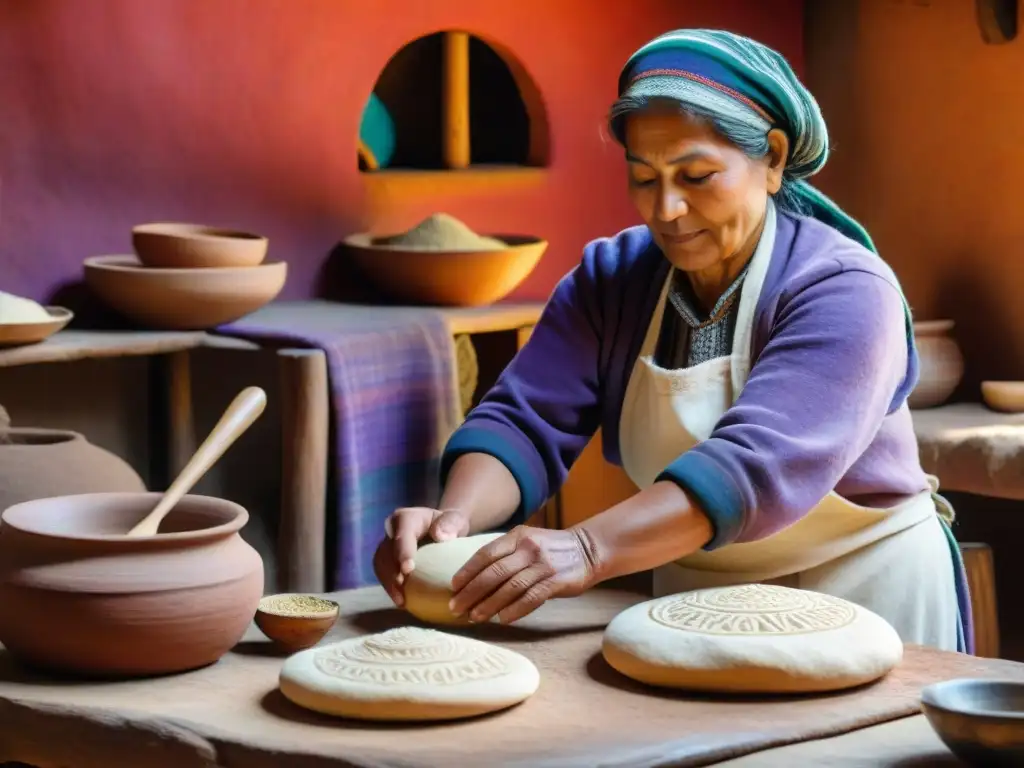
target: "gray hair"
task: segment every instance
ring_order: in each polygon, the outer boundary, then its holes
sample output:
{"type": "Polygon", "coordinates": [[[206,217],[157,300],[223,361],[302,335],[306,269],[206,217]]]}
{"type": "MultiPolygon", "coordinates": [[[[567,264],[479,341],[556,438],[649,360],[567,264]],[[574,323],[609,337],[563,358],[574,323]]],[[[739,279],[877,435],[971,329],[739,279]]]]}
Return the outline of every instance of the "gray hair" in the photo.
{"type": "MultiPolygon", "coordinates": [[[[770,152],[767,136],[770,126],[752,110],[742,109],[716,109],[704,105],[663,96],[627,94],[621,97],[612,105],[608,119],[609,130],[618,143],[625,146],[625,120],[631,115],[645,111],[655,104],[671,104],[682,114],[707,124],[721,137],[738,148],[750,158],[761,159],[770,152]]],[[[795,214],[805,213],[804,207],[794,189],[795,179],[790,178],[784,171],[780,189],[772,197],[778,209],[795,214]]]]}

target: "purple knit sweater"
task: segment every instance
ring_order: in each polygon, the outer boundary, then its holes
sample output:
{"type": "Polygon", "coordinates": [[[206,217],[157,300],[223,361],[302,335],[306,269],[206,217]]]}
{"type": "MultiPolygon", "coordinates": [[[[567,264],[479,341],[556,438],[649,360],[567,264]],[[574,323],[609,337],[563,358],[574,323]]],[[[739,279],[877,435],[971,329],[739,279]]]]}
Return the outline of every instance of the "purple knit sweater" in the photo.
{"type": "MultiPolygon", "coordinates": [[[[888,506],[927,489],[906,399],[918,377],[918,359],[907,342],[903,304],[894,274],[880,258],[821,222],[780,213],[770,267],[756,308],[751,371],[741,395],[716,426],[710,438],[683,453],[660,474],[686,489],[710,518],[716,533],[706,549],[764,538],[799,520],[831,491],[865,506],[888,506]]],[[[602,428],[605,459],[620,466],[619,423],[626,387],[670,266],[644,227],[635,227],[587,245],[581,263],[558,283],[528,343],[449,441],[442,462],[442,478],[460,454],[479,451],[495,456],[513,473],[523,495],[518,520],[538,509],[563,483],[571,466],[598,428],[602,428]]]]}

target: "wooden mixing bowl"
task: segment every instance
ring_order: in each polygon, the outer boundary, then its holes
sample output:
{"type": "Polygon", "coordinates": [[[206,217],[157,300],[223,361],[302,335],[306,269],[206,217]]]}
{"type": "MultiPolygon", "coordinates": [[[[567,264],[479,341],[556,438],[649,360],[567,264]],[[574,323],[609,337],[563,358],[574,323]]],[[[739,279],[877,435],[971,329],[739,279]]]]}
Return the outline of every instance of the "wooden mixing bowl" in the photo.
{"type": "Polygon", "coordinates": [[[487,235],[509,244],[507,249],[488,251],[450,251],[413,249],[376,243],[374,236],[365,233],[350,236],[343,241],[358,268],[383,292],[393,299],[411,304],[437,306],[485,306],[501,300],[522,283],[538,264],[548,245],[547,241],[535,237],[508,235],[487,235]]]}
{"type": "Polygon", "coordinates": [[[235,645],[248,629],[262,594],[265,573],[260,555],[238,535],[248,520],[247,510],[227,500],[187,495],[165,519],[157,536],[129,538],[124,534],[160,501],[160,493],[102,493],[49,498],[15,505],[3,512],[0,528],[0,641],[13,656],[30,665],[76,675],[130,677],[179,672],[212,664],[235,645]]]}
{"type": "Polygon", "coordinates": [[[47,321],[28,323],[12,323],[0,324],[0,347],[10,347],[39,343],[65,327],[73,318],[73,314],[70,309],[54,306],[47,306],[46,310],[51,318],[47,321]]]}
{"type": "Polygon", "coordinates": [[[206,330],[238,319],[258,309],[273,300],[283,288],[287,277],[287,265],[283,262],[272,262],[253,267],[174,269],[152,269],[142,266],[134,255],[94,256],[85,260],[85,280],[90,289],[106,304],[139,325],[164,330],[206,330]]]}
{"type": "Polygon", "coordinates": [[[261,264],[266,256],[268,245],[268,238],[252,233],[197,224],[166,222],[155,222],[135,226],[132,231],[133,246],[140,262],[149,268],[194,268],[249,267],[261,264]]]}

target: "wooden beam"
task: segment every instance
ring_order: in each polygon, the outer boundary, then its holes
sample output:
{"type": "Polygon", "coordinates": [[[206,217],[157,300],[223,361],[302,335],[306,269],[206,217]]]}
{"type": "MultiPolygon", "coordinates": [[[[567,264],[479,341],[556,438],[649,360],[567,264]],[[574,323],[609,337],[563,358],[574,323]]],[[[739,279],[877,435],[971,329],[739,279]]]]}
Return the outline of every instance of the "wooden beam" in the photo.
{"type": "Polygon", "coordinates": [[[444,114],[444,158],[447,169],[466,169],[471,163],[471,153],[469,101],[469,55],[470,37],[466,32],[445,32],[444,43],[444,77],[443,92],[444,114]]]}

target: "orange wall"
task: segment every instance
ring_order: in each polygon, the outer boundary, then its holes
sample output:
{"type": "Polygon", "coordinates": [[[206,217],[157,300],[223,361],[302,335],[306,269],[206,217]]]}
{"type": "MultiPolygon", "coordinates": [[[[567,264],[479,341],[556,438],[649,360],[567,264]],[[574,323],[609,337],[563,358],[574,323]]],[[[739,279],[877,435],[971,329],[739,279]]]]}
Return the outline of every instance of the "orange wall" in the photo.
{"type": "Polygon", "coordinates": [[[623,191],[620,153],[601,139],[602,117],[610,103],[619,67],[636,46],[662,31],[681,26],[720,26],[755,35],[801,63],[802,0],[693,0],[516,0],[372,0],[91,0],[86,6],[64,0],[0,1],[0,288],[44,299],[61,283],[78,278],[83,257],[130,248],[129,227],[142,220],[174,218],[256,228],[270,236],[272,255],[292,265],[285,297],[305,297],[317,292],[318,274],[329,250],[345,234],[367,228],[407,227],[435,210],[446,210],[482,230],[538,233],[551,240],[550,252],[516,298],[545,298],[556,280],[575,263],[584,241],[634,223],[623,191]],[[356,167],[355,142],[362,107],[387,59],[407,41],[444,28],[462,28],[506,46],[520,58],[545,99],[552,130],[552,168],[539,187],[477,189],[470,194],[416,194],[370,210],[356,167]]]}
{"type": "Polygon", "coordinates": [[[983,378],[1024,378],[1024,197],[1020,194],[1024,172],[1024,36],[1006,45],[985,45],[974,19],[974,3],[963,0],[819,0],[808,4],[806,47],[808,78],[829,122],[836,151],[821,177],[822,186],[868,227],[886,260],[896,268],[917,318],[953,318],[957,324],[956,334],[968,360],[960,398],[979,400],[977,384],[983,378]]]}

